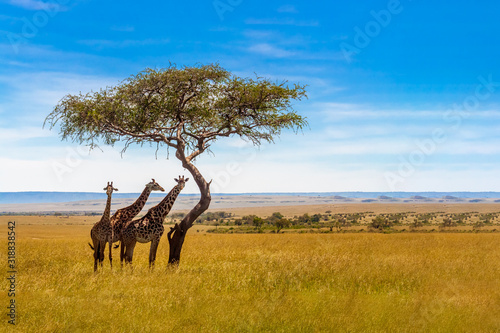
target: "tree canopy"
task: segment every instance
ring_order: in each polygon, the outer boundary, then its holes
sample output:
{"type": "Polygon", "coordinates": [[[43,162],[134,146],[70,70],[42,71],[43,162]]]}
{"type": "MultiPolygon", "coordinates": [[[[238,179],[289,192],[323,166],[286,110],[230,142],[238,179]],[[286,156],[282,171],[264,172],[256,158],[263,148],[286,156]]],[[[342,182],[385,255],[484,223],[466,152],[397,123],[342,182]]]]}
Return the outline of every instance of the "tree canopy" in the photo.
{"type": "Polygon", "coordinates": [[[60,121],[60,137],[95,147],[100,141],[112,145],[119,141],[125,141],[124,151],[131,143],[140,143],[151,142],[182,150],[186,149],[186,158],[189,162],[209,148],[218,138],[237,135],[258,145],[263,141],[271,142],[284,129],[299,130],[307,124],[306,120],[293,110],[292,101],[306,97],[305,86],[295,85],[288,87],[287,82],[275,83],[263,78],[243,78],[235,76],[217,64],[178,68],[173,66],[163,69],[147,69],[126,79],[119,85],[84,94],[66,95],[48,116],[45,122],[52,128],[60,121]]]}

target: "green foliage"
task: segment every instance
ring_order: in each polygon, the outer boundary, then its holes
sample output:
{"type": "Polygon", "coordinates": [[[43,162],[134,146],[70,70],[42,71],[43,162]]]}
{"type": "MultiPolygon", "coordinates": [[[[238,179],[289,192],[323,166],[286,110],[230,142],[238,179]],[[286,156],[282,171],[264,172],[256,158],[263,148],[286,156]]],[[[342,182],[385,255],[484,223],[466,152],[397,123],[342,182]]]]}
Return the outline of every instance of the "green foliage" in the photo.
{"type": "Polygon", "coordinates": [[[311,216],[310,218],[309,214],[306,213],[301,216],[299,216],[297,220],[298,220],[298,223],[311,223],[311,216]]]}
{"type": "Polygon", "coordinates": [[[253,220],[253,225],[259,229],[261,229],[262,225],[263,225],[264,221],[262,218],[258,217],[254,217],[253,220]]]}
{"type": "Polygon", "coordinates": [[[449,218],[444,218],[442,223],[441,223],[440,227],[444,228],[445,227],[453,227],[457,225],[455,221],[453,219],[449,218]]]}
{"type": "Polygon", "coordinates": [[[485,225],[491,225],[495,219],[497,219],[499,214],[497,213],[486,213],[482,214],[478,214],[478,217],[481,222],[485,225]]]}
{"type": "Polygon", "coordinates": [[[65,96],[48,116],[45,121],[51,128],[60,123],[60,137],[95,147],[99,141],[112,145],[119,141],[125,141],[124,151],[131,143],[154,143],[182,150],[186,148],[191,151],[190,159],[194,158],[207,149],[217,138],[237,135],[258,145],[263,141],[272,142],[282,129],[300,130],[307,125],[306,120],[293,111],[292,101],[306,97],[305,86],[295,85],[288,87],[287,82],[275,83],[263,78],[243,78],[235,76],[217,64],[178,68],[174,64],[164,69],[147,69],[124,80],[119,85],[84,94],[65,96]]]}
{"type": "Polygon", "coordinates": [[[484,222],[480,220],[481,221],[476,221],[478,222],[474,223],[473,228],[473,230],[477,230],[480,229],[485,226],[485,223],[484,222]]]}
{"type": "Polygon", "coordinates": [[[274,212],[270,218],[269,219],[269,220],[274,222],[274,221],[278,220],[283,219],[284,216],[279,212],[274,212]]]}
{"type": "Polygon", "coordinates": [[[282,218],[275,222],[275,225],[277,229],[277,233],[278,233],[284,228],[288,228],[291,224],[291,223],[288,219],[282,218]]]}
{"type": "MultiPolygon", "coordinates": [[[[330,215],[322,214],[305,214],[287,219],[280,212],[275,212],[267,217],[252,215],[237,217],[230,213],[221,211],[205,213],[198,218],[197,222],[207,225],[217,225],[231,227],[236,227],[231,232],[238,233],[256,233],[256,226],[260,232],[280,232],[283,228],[317,230],[317,232],[331,232],[335,230],[339,232],[356,232],[368,226],[371,230],[404,232],[407,230],[423,232],[433,232],[432,226],[439,226],[440,230],[454,232],[458,230],[471,231],[492,232],[493,228],[484,228],[495,224],[500,213],[453,213],[431,212],[420,213],[410,212],[388,213],[373,214],[372,212],[335,213],[330,215]],[[460,224],[456,222],[461,218],[471,222],[460,224]],[[258,222],[254,224],[256,217],[258,222]],[[469,228],[464,229],[465,225],[469,228]]],[[[223,230],[219,232],[227,232],[223,230]]]]}
{"type": "Polygon", "coordinates": [[[424,224],[423,221],[417,218],[414,218],[413,222],[410,223],[410,228],[412,229],[416,229],[422,227],[423,227],[424,224]]]}
{"type": "Polygon", "coordinates": [[[372,219],[372,223],[371,221],[370,227],[374,229],[382,230],[391,228],[393,224],[393,222],[387,218],[381,215],[377,215],[376,217],[372,219]]]}
{"type": "Polygon", "coordinates": [[[242,220],[242,224],[252,225],[253,223],[254,218],[258,217],[255,215],[246,215],[248,216],[243,216],[241,220],[242,220]]]}
{"type": "Polygon", "coordinates": [[[314,214],[311,218],[311,222],[314,223],[319,223],[321,221],[322,217],[322,215],[320,214],[314,214]]]}
{"type": "Polygon", "coordinates": [[[232,213],[230,213],[222,211],[217,211],[219,212],[210,212],[204,213],[197,219],[197,223],[202,223],[206,221],[210,222],[215,221],[221,221],[221,223],[224,219],[232,217],[232,213]]]}
{"type": "MultiPolygon", "coordinates": [[[[351,226],[351,223],[347,218],[340,215],[336,215],[334,218],[334,225],[339,233],[342,229],[342,228],[346,228],[351,226]]],[[[332,230],[332,228],[329,229],[332,230]]]]}
{"type": "Polygon", "coordinates": [[[181,212],[182,213],[173,213],[169,214],[169,217],[173,219],[182,219],[184,218],[186,214],[181,212]]]}

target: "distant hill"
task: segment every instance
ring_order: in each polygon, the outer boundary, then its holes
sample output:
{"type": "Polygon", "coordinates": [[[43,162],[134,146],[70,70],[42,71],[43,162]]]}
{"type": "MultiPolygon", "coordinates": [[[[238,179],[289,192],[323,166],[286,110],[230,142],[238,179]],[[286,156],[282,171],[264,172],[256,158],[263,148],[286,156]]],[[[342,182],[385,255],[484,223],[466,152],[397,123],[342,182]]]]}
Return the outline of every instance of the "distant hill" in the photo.
{"type": "MultiPolygon", "coordinates": [[[[107,198],[106,193],[78,192],[0,192],[0,204],[27,203],[52,203],[67,202],[87,200],[98,200],[107,198]]],[[[137,198],[141,193],[123,193],[113,192],[113,198],[137,198]]],[[[165,196],[167,194],[152,193],[151,197],[165,196]]]]}
{"type": "MultiPolygon", "coordinates": [[[[242,193],[240,194],[212,193],[213,198],[220,196],[238,196],[261,195],[284,196],[327,197],[335,199],[402,199],[406,198],[421,199],[437,198],[472,199],[483,199],[500,198],[500,192],[317,192],[305,193],[297,192],[295,193],[242,193]]],[[[106,193],[80,192],[0,192],[0,204],[16,204],[39,203],[56,203],[89,200],[97,200],[106,199],[106,193]]],[[[123,193],[115,192],[112,197],[118,199],[129,198],[137,198],[141,193],[123,193]]],[[[155,192],[151,194],[151,198],[158,197],[164,197],[166,193],[155,192]]],[[[196,194],[181,194],[181,196],[199,196],[196,194]]]]}

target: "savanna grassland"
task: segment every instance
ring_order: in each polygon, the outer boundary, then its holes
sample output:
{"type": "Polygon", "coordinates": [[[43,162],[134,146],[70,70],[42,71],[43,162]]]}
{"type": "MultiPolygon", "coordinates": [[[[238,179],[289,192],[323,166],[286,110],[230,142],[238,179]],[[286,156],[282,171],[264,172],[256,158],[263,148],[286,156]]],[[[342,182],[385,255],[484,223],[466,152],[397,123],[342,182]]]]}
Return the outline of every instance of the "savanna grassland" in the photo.
{"type": "MultiPolygon", "coordinates": [[[[212,234],[204,232],[208,226],[193,227],[186,238],[180,265],[177,269],[167,269],[168,243],[165,238],[160,242],[155,271],[149,271],[147,261],[149,245],[138,244],[134,256],[134,270],[120,269],[118,250],[114,250],[114,267],[111,271],[107,257],[101,272],[94,275],[92,253],[87,244],[92,221],[82,216],[63,218],[12,217],[2,216],[0,226],[7,235],[7,221],[16,220],[17,279],[16,284],[17,330],[28,332],[77,332],[96,331],[119,332],[141,331],[148,332],[212,332],[216,331],[271,332],[422,332],[500,332],[500,233],[358,233],[212,234]]],[[[4,310],[8,303],[6,278],[1,281],[1,303],[4,310]]],[[[4,314],[1,326],[4,331],[10,328],[4,314]]],[[[0,260],[6,264],[6,251],[0,251],[0,260]]],[[[6,237],[2,237],[1,246],[6,249],[6,237]]]]}

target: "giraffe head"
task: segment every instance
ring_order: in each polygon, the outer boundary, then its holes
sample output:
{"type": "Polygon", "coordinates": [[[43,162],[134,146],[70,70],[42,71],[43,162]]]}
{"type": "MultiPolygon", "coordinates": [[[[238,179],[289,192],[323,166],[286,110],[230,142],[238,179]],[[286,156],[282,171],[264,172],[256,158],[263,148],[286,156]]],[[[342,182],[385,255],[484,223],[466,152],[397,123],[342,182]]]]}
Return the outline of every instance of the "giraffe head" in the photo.
{"type": "Polygon", "coordinates": [[[159,185],[155,180],[156,179],[152,179],[152,181],[145,185],[148,187],[153,191],[160,191],[164,192],[165,191],[164,188],[159,185]]]}
{"type": "Polygon", "coordinates": [[[113,187],[113,182],[108,182],[106,187],[102,190],[105,190],[108,196],[112,194],[113,191],[118,191],[118,189],[113,187]]]}
{"type": "Polygon", "coordinates": [[[174,180],[178,183],[177,187],[178,185],[181,191],[185,186],[185,183],[190,179],[188,178],[184,178],[184,176],[179,176],[179,178],[175,178],[174,180]]]}

